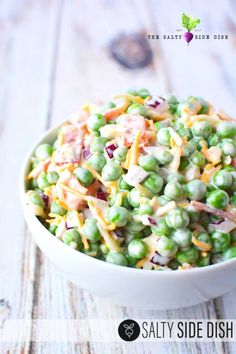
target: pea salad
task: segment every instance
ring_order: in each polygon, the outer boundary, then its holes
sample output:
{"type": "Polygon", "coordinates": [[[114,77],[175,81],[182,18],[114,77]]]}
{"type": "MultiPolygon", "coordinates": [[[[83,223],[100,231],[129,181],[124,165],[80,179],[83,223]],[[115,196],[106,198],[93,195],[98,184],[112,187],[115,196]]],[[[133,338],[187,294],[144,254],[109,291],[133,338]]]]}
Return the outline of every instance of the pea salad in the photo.
{"type": "Polygon", "coordinates": [[[203,98],[191,96],[180,101],[173,95],[162,97],[151,95],[147,89],[131,90],[124,94],[113,97],[112,101],[102,105],[86,104],[80,112],[72,115],[58,130],[56,140],[38,146],[32,159],[30,172],[27,177],[27,204],[51,234],[77,251],[110,263],[129,267],[156,270],[183,270],[195,267],[203,267],[236,257],[236,122],[223,111],[216,111],[210,103],[203,98]]]}

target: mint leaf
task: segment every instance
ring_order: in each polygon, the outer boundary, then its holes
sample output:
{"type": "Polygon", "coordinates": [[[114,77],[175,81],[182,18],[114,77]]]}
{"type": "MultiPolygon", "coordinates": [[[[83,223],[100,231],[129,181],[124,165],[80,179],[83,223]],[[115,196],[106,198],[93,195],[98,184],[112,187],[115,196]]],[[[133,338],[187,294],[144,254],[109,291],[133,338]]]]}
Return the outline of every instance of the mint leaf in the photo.
{"type": "Polygon", "coordinates": [[[188,30],[189,26],[190,19],[187,15],[183,13],[182,16],[182,26],[188,30]]]}

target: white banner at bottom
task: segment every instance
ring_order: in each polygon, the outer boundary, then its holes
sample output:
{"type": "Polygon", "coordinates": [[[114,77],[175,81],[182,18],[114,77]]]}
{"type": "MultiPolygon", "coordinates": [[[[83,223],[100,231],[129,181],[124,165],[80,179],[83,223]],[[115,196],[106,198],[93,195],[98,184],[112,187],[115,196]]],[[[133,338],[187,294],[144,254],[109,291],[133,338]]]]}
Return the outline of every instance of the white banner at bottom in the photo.
{"type": "Polygon", "coordinates": [[[42,319],[38,320],[22,319],[15,320],[7,319],[1,324],[0,331],[0,342],[26,342],[30,341],[39,342],[116,342],[125,341],[129,342],[136,341],[148,342],[159,341],[165,342],[198,341],[236,341],[236,320],[232,319],[223,320],[187,319],[176,320],[166,319],[151,320],[147,319],[86,319],[78,320],[56,319],[42,319]]]}

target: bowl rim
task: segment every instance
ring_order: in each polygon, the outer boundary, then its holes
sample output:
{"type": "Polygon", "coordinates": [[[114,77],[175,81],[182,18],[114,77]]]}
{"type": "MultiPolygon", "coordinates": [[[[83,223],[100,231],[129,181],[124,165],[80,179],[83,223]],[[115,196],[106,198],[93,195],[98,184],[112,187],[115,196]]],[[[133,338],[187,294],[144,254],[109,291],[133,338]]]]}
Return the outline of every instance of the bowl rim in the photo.
{"type": "MultiPolygon", "coordinates": [[[[216,264],[210,265],[203,267],[197,267],[179,271],[168,270],[158,271],[147,269],[140,269],[112,264],[99,259],[95,258],[73,249],[64,243],[49,232],[35,215],[31,212],[29,208],[26,208],[25,199],[25,182],[26,172],[29,162],[35,151],[38,145],[47,141],[49,136],[53,134],[54,135],[59,128],[69,120],[65,120],[54,126],[44,131],[42,135],[40,136],[29,150],[24,159],[22,165],[20,169],[19,179],[18,183],[21,206],[23,210],[24,216],[27,215],[32,223],[36,226],[42,229],[42,232],[46,232],[48,236],[55,240],[64,247],[65,251],[69,253],[77,254],[77,256],[85,259],[95,265],[107,268],[111,268],[111,270],[115,270],[125,272],[130,272],[130,274],[138,275],[143,276],[148,273],[151,276],[156,276],[180,277],[187,276],[193,274],[203,275],[211,270],[212,271],[217,271],[217,269],[230,268],[231,265],[236,263],[236,257],[216,264]]],[[[25,220],[27,226],[29,226],[27,221],[25,220]]]]}

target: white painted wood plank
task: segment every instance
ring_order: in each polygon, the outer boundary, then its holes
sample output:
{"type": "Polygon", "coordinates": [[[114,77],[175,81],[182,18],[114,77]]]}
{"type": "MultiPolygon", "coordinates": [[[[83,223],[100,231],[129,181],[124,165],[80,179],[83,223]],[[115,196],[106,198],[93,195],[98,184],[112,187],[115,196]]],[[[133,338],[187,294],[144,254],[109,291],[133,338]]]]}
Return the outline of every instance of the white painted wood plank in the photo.
{"type": "MultiPolygon", "coordinates": [[[[25,228],[18,197],[18,182],[19,170],[24,156],[36,138],[44,129],[46,122],[48,97],[54,32],[57,5],[55,1],[49,3],[21,1],[10,1],[0,3],[0,22],[1,26],[0,37],[0,121],[1,127],[0,131],[1,137],[0,142],[1,156],[0,154],[1,173],[0,195],[5,207],[1,210],[1,239],[0,262],[0,308],[1,314],[5,313],[9,318],[30,318],[32,310],[34,283],[35,251],[35,245],[25,228]]],[[[23,347],[27,353],[29,345],[21,342],[23,338],[19,338],[19,342],[4,345],[2,350],[0,345],[0,352],[22,353],[23,347]]],[[[29,333],[25,339],[29,341],[30,333],[29,333]]]]}

